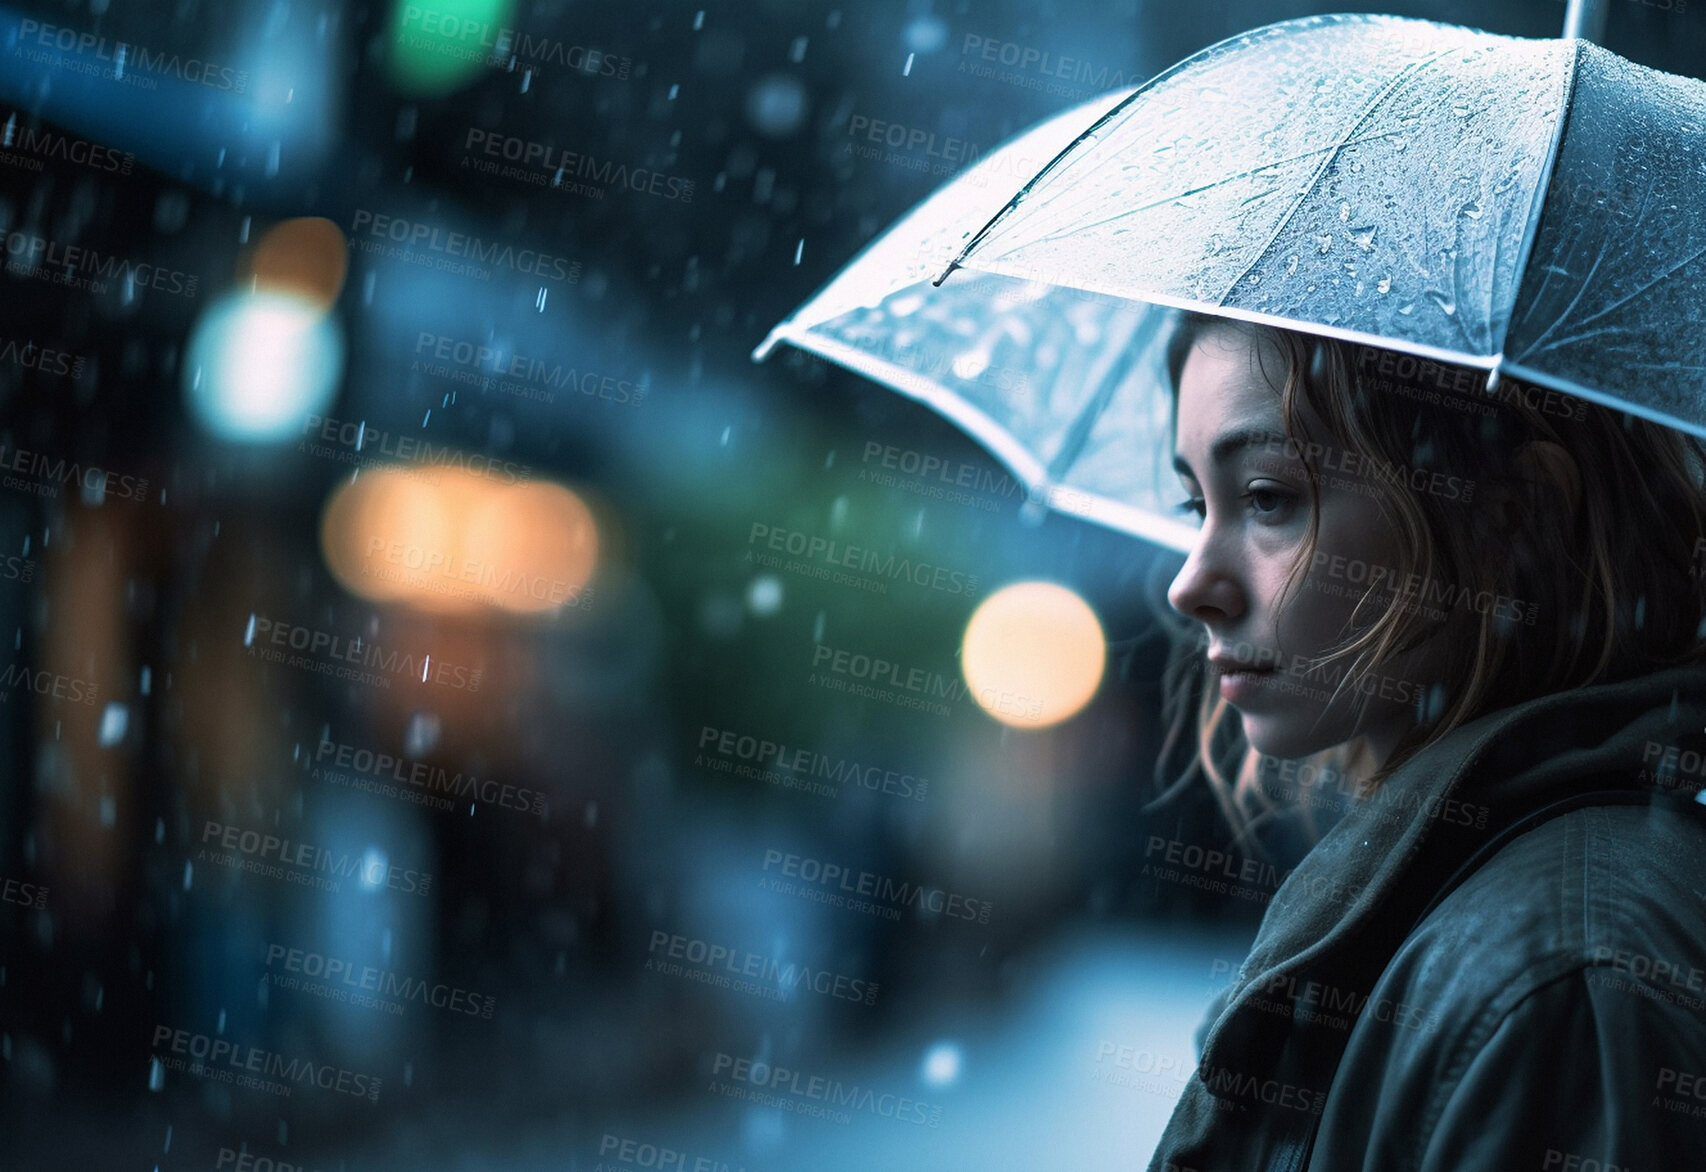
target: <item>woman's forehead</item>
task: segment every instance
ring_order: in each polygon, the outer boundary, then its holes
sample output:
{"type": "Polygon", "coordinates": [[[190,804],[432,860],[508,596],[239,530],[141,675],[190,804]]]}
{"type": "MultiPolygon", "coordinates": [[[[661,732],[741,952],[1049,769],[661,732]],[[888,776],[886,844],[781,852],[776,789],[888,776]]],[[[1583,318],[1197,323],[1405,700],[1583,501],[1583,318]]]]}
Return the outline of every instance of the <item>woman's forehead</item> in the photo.
{"type": "Polygon", "coordinates": [[[1218,434],[1229,430],[1262,427],[1275,431],[1284,429],[1279,392],[1256,363],[1252,343],[1229,347],[1221,339],[1229,334],[1225,331],[1216,331],[1216,336],[1199,339],[1189,352],[1180,378],[1177,447],[1196,446],[1206,450],[1218,434]]]}

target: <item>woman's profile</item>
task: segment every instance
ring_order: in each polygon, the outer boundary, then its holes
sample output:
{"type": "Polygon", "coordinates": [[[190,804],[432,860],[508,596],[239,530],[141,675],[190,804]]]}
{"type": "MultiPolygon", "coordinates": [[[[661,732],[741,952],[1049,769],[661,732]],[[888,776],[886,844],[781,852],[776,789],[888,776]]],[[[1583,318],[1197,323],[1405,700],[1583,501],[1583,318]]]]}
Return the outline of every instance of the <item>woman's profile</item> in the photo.
{"type": "Polygon", "coordinates": [[[1380,349],[1213,317],[1186,315],[1171,347],[1174,467],[1200,530],[1167,595],[1181,634],[1168,678],[1173,731],[1163,753],[1172,796],[1208,786],[1239,848],[1259,852],[1263,833],[1312,803],[1278,781],[1289,776],[1351,778],[1344,810],[1275,891],[1247,960],[1198,1028],[1199,1060],[1150,1165],[1152,1170],[1341,1170],[1679,1169],[1706,1166],[1706,810],[1694,801],[1706,771],[1683,768],[1706,748],[1706,446],[1691,436],[1560,393],[1380,349]]]}

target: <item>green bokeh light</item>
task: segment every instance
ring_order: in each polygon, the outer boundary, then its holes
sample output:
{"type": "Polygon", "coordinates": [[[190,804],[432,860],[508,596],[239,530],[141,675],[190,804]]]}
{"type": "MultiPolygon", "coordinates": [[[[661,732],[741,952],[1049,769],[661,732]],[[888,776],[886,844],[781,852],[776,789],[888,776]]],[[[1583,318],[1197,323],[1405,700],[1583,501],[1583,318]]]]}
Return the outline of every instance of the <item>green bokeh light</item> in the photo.
{"type": "Polygon", "coordinates": [[[514,9],[514,0],[399,0],[393,6],[389,60],[392,80],[400,91],[418,95],[446,94],[464,85],[485,70],[499,50],[514,9]]]}

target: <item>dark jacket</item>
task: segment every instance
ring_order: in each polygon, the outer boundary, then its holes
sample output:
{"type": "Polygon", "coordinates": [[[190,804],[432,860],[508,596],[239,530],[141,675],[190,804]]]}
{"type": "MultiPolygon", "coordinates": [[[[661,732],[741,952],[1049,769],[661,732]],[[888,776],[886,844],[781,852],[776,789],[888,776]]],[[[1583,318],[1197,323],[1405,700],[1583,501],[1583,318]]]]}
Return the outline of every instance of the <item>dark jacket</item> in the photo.
{"type": "Polygon", "coordinates": [[[1314,846],[1276,892],[1238,979],[1217,998],[1197,1035],[1200,1058],[1149,1166],[1152,1172],[1306,1168],[1313,1172],[1677,1172],[1706,1168],[1706,822],[1687,801],[1706,778],[1706,669],[1682,668],[1523,702],[1457,728],[1401,766],[1375,795],[1357,804],[1314,846]],[[1489,837],[1521,815],[1571,795],[1606,789],[1662,791],[1673,804],[1592,805],[1554,816],[1504,842],[1430,912],[1427,906],[1489,837]]]}

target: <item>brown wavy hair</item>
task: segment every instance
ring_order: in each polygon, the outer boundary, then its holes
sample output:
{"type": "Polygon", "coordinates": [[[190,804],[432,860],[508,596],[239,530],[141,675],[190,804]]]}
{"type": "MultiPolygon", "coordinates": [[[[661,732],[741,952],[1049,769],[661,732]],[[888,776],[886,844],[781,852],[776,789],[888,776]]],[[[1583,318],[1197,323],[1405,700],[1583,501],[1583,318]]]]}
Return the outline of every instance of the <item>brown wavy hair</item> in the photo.
{"type": "MultiPolygon", "coordinates": [[[[1288,768],[1316,785],[1334,781],[1351,796],[1367,793],[1428,743],[1485,713],[1549,693],[1629,678],[1671,665],[1706,661],[1706,444],[1692,435],[1562,393],[1506,378],[1490,387],[1487,372],[1269,326],[1187,313],[1169,342],[1167,361],[1176,436],[1179,379],[1189,349],[1209,331],[1230,331],[1250,340],[1269,384],[1278,387],[1284,430],[1307,469],[1311,523],[1279,603],[1301,584],[1317,549],[1322,450],[1354,453],[1367,468],[1398,471],[1368,478],[1384,518],[1402,540],[1392,582],[1423,583],[1436,597],[1509,600],[1501,605],[1421,606],[1404,592],[1372,582],[1357,599],[1348,637],[1314,662],[1352,686],[1424,640],[1444,634],[1445,670],[1421,692],[1414,723],[1383,762],[1374,762],[1359,737],[1288,768]],[[1437,473],[1475,485],[1472,497],[1416,489],[1437,473]],[[1320,420],[1327,435],[1309,434],[1304,419],[1320,420]]],[[[1172,645],[1162,683],[1165,736],[1155,771],[1163,802],[1203,778],[1241,846],[1264,853],[1255,833],[1280,814],[1297,813],[1309,838],[1317,837],[1310,786],[1274,797],[1279,762],[1261,756],[1245,742],[1236,712],[1218,695],[1216,670],[1205,661],[1202,625],[1160,606],[1172,645]]]]}

